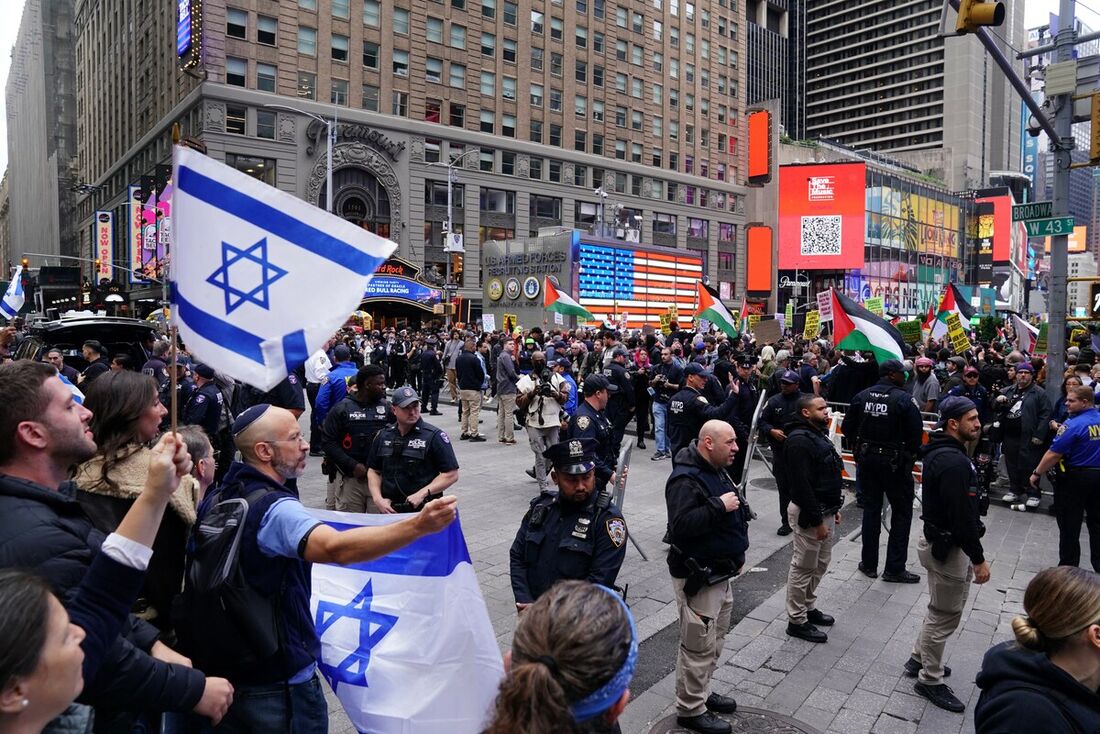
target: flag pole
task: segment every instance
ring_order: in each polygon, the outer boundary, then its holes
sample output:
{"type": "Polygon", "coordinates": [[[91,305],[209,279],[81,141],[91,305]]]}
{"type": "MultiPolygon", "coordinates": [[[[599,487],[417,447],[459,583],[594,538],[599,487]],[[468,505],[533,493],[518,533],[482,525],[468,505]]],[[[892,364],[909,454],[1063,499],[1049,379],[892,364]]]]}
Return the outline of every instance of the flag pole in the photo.
{"type": "Polygon", "coordinates": [[[170,348],[172,353],[170,379],[170,431],[174,436],[177,432],[178,425],[177,412],[178,402],[177,393],[178,379],[177,375],[178,353],[177,327],[173,325],[169,329],[170,341],[170,348]]]}

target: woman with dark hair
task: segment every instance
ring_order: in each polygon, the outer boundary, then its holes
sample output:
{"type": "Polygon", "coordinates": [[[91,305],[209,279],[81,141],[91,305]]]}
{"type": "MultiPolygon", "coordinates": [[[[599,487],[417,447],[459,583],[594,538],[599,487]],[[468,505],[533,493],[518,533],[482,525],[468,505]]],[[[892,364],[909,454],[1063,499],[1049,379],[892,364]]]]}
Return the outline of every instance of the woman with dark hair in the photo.
{"type": "MultiPolygon", "coordinates": [[[[150,376],[130,371],[105,373],[93,383],[85,397],[85,406],[93,412],[91,427],[97,447],[95,456],[77,468],[73,478],[79,489],[77,498],[97,528],[105,532],[113,531],[142,491],[151,456],[149,445],[158,435],[160,423],[166,412],[159,399],[157,382],[150,376]]],[[[165,518],[154,544],[155,553],[136,612],[163,631],[170,630],[170,602],[181,589],[186,539],[195,519],[198,485],[192,477],[185,477],[169,501],[170,511],[165,518]]]]}
{"type": "Polygon", "coordinates": [[[1026,616],[1016,616],[1011,622],[1016,641],[1001,643],[987,652],[975,682],[982,691],[975,712],[975,727],[978,734],[1051,734],[1100,732],[1100,574],[1070,566],[1059,566],[1041,571],[1028,583],[1023,600],[1026,616]]]}
{"type": "Polygon", "coordinates": [[[620,731],[617,722],[629,699],[629,686],[637,663],[638,638],[632,614],[620,597],[608,588],[581,581],[562,581],[555,585],[522,613],[514,634],[512,648],[505,656],[506,678],[501,682],[493,719],[485,734],[607,734],[620,731]]]}
{"type": "MultiPolygon", "coordinates": [[[[109,534],[77,589],[67,611],[42,578],[19,570],[0,570],[0,734],[37,734],[53,721],[52,731],[91,732],[91,708],[72,704],[88,680],[92,680],[127,620],[152,553],[151,546],[166,507],[181,478],[192,468],[183,444],[167,436],[152,450],[143,491],[120,522],[117,532],[109,534]]],[[[215,724],[231,701],[215,713],[215,724]]]]}

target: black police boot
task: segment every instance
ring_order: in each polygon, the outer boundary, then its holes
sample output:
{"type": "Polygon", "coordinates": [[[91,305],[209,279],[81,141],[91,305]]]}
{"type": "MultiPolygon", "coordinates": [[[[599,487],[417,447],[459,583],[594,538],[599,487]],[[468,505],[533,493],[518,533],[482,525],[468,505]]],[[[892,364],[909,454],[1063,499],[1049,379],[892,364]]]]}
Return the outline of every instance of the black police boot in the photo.
{"type": "Polygon", "coordinates": [[[710,711],[723,714],[731,714],[736,712],[737,708],[737,703],[735,699],[715,693],[711,693],[705,702],[706,708],[710,711]]]}
{"type": "Polygon", "coordinates": [[[679,726],[701,734],[730,734],[732,731],[732,725],[709,711],[705,711],[702,715],[687,717],[677,716],[676,721],[679,726]]]}
{"type": "Polygon", "coordinates": [[[866,567],[861,561],[858,565],[858,570],[864,575],[869,578],[874,579],[878,578],[878,574],[875,569],[866,567]]]}
{"type": "MultiPolygon", "coordinates": [[[[923,667],[922,663],[911,657],[906,660],[903,670],[906,677],[915,678],[923,667]]],[[[943,677],[950,677],[951,673],[951,670],[949,666],[944,666],[943,671],[943,677]]]]}
{"type": "Polygon", "coordinates": [[[881,576],[882,580],[886,582],[912,584],[920,582],[921,577],[906,570],[897,573],[885,571],[881,576]]]}
{"type": "Polygon", "coordinates": [[[787,635],[815,643],[825,643],[828,639],[827,634],[808,621],[800,625],[789,622],[786,632],[787,635]]]}
{"type": "Polygon", "coordinates": [[[793,528],[789,525],[785,524],[781,525],[779,529],[777,529],[776,534],[779,536],[785,536],[789,535],[793,533],[793,528]]]}
{"type": "Polygon", "coordinates": [[[813,609],[808,612],[807,618],[809,623],[816,626],[834,626],[835,620],[833,616],[826,614],[816,609],[813,609]]]}
{"type": "Polygon", "coordinates": [[[914,690],[920,695],[924,697],[937,707],[956,713],[961,713],[965,710],[965,706],[954,694],[951,688],[946,685],[928,685],[920,682],[914,683],[914,690]]]}

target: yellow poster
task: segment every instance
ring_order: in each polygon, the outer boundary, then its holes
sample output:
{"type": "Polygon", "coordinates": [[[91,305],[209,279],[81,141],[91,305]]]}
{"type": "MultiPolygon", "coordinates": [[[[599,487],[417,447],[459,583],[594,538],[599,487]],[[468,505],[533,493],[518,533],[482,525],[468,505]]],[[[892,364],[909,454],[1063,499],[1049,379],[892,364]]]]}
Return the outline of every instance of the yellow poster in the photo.
{"type": "Polygon", "coordinates": [[[820,313],[816,310],[807,312],[805,321],[803,338],[809,340],[816,338],[820,330],[820,313]]]}

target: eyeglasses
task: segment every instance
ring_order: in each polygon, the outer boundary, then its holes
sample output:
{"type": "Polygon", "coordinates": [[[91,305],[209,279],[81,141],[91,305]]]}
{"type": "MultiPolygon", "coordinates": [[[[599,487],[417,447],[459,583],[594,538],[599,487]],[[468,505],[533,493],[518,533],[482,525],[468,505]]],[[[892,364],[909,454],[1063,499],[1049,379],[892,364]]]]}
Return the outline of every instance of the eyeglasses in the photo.
{"type": "Polygon", "coordinates": [[[308,445],[308,441],[301,435],[287,439],[277,440],[269,440],[259,441],[258,443],[280,444],[283,443],[295,443],[299,445],[308,445]]]}

